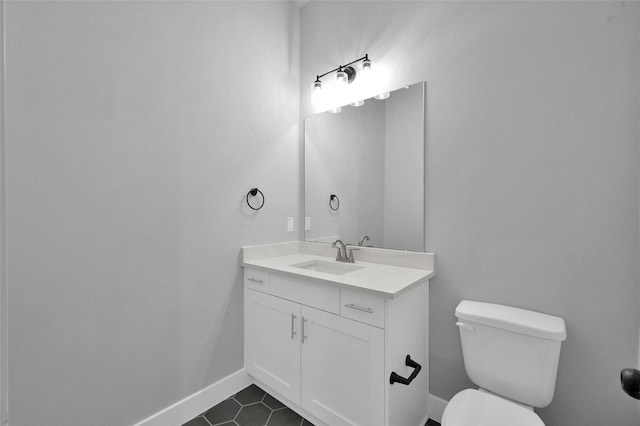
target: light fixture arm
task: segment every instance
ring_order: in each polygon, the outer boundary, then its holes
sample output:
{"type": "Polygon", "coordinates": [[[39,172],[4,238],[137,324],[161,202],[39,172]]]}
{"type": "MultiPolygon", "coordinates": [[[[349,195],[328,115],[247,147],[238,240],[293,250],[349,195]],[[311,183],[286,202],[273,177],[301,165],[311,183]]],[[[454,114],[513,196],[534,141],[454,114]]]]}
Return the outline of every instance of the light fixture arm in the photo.
{"type": "Polygon", "coordinates": [[[316,77],[316,82],[319,82],[321,78],[325,77],[327,75],[337,71],[340,71],[347,67],[360,61],[369,60],[368,55],[369,54],[364,54],[366,55],[349,63],[345,65],[340,65],[337,67],[316,77]]]}
{"type": "Polygon", "coordinates": [[[347,67],[351,65],[360,61],[367,60],[368,60],[368,54],[364,54],[366,55],[349,63],[345,65],[343,65],[343,67],[347,67]]]}

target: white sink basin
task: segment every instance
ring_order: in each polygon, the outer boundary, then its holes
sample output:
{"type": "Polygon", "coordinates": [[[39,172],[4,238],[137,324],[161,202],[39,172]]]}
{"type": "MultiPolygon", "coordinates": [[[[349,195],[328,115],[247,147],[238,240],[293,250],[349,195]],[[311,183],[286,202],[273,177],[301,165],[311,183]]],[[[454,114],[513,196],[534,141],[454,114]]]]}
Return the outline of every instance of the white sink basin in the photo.
{"type": "Polygon", "coordinates": [[[310,271],[314,271],[329,274],[336,275],[340,275],[357,270],[362,268],[361,266],[357,266],[352,264],[343,263],[339,263],[335,261],[313,260],[291,265],[290,266],[310,271]]]}

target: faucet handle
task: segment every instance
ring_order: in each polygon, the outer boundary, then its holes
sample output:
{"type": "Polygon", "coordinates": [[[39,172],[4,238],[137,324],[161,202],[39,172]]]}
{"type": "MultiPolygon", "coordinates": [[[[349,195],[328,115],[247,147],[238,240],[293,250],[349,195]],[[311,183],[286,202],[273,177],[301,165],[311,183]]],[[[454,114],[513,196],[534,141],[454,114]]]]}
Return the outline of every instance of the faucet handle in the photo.
{"type": "Polygon", "coordinates": [[[345,257],[343,257],[342,250],[343,247],[345,247],[345,255],[346,257],[346,248],[343,242],[339,239],[337,239],[332,243],[331,247],[333,248],[337,248],[336,262],[337,261],[344,261],[345,257]]]}
{"type": "MultiPolygon", "coordinates": [[[[355,263],[355,261],[353,251],[357,251],[361,249],[360,248],[347,245],[346,247],[349,247],[348,256],[345,260],[349,263],[355,263]]],[[[347,255],[347,254],[345,251],[345,255],[347,255]]],[[[346,248],[345,249],[346,252],[346,248]]]]}

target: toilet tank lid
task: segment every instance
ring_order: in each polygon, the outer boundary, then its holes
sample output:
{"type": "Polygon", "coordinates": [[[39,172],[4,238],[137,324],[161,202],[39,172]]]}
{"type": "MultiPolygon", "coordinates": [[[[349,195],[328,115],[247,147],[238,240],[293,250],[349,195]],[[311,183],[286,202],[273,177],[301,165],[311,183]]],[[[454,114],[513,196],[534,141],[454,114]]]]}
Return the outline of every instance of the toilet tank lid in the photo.
{"type": "Polygon", "coordinates": [[[456,308],[455,312],[457,318],[464,320],[528,335],[541,338],[558,341],[564,341],[566,338],[566,329],[564,319],[555,316],[508,306],[490,303],[466,300],[462,300],[456,308]]]}

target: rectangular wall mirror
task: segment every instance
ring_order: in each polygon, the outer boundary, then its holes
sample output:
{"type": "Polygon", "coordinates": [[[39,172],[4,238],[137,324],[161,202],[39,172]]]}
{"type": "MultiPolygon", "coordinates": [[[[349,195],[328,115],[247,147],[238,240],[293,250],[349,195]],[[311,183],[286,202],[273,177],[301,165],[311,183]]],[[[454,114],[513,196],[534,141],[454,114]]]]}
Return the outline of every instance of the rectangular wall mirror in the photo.
{"type": "Polygon", "coordinates": [[[425,251],[425,201],[424,178],[425,143],[425,110],[426,82],[421,82],[390,92],[386,99],[370,98],[360,106],[344,106],[339,113],[326,112],[306,118],[304,124],[305,240],[329,243],[339,238],[347,244],[413,251],[425,251]]]}

